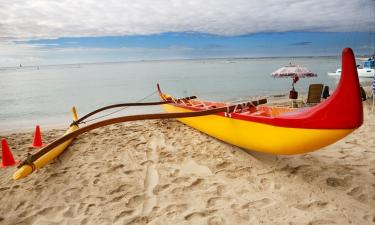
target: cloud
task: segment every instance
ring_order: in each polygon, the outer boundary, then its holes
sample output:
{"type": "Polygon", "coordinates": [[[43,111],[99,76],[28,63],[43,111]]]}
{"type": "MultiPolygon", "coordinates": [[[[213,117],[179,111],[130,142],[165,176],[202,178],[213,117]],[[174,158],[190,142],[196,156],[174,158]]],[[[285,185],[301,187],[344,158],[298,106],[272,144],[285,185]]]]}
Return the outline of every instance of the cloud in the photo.
{"type": "Polygon", "coordinates": [[[220,49],[224,47],[224,45],[218,44],[208,44],[204,46],[203,45],[203,49],[220,49]]]}
{"type": "Polygon", "coordinates": [[[311,31],[338,32],[373,31],[375,24],[374,14],[375,8],[375,1],[367,0],[346,1],[338,0],[287,0],[283,1],[275,0],[233,0],[229,1],[219,0],[209,0],[205,1],[195,0],[178,1],[168,0],[140,0],[134,1],[112,0],[105,1],[87,0],[35,0],[31,1],[23,0],[0,0],[0,38],[15,39],[33,39],[67,37],[99,36],[134,35],[145,35],[169,32],[194,32],[230,36],[241,35],[262,32],[311,31]]]}
{"type": "Polygon", "coordinates": [[[29,64],[36,64],[41,63],[42,59],[35,55],[35,52],[39,52],[41,53],[45,51],[41,50],[39,46],[33,45],[18,45],[14,43],[11,41],[6,41],[2,40],[4,41],[0,41],[0,67],[3,66],[14,66],[26,62],[29,64]]]}
{"type": "Polygon", "coordinates": [[[304,46],[312,44],[312,42],[308,41],[302,41],[304,42],[299,42],[291,43],[288,45],[295,46],[304,46]]]}

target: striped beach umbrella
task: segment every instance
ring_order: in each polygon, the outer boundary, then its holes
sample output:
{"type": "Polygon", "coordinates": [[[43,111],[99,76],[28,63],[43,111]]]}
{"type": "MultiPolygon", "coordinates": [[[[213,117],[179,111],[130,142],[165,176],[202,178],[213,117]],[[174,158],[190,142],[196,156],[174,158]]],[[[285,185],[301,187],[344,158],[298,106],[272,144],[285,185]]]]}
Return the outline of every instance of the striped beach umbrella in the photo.
{"type": "Polygon", "coordinates": [[[289,97],[291,99],[297,99],[298,97],[298,93],[295,89],[294,84],[298,82],[299,78],[310,77],[316,77],[317,75],[316,73],[312,72],[305,67],[297,65],[294,65],[290,63],[288,66],[285,66],[280,68],[272,73],[272,77],[277,78],[292,77],[292,89],[290,90],[289,97]]]}

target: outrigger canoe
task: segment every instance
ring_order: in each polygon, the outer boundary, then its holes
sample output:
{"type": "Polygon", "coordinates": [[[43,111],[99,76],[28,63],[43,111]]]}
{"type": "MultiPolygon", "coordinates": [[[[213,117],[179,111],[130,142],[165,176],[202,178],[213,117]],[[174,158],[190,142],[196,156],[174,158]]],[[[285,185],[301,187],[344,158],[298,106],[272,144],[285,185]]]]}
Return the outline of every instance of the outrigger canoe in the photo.
{"type": "MultiPolygon", "coordinates": [[[[359,83],[354,55],[351,49],[347,48],[343,50],[342,61],[342,75],[339,83],[334,93],[326,100],[315,106],[307,108],[296,108],[276,107],[263,105],[253,106],[249,104],[238,107],[233,112],[229,113],[222,112],[210,115],[200,117],[184,118],[177,119],[185,124],[211,136],[228,143],[251,151],[255,151],[273,154],[297,154],[309,152],[316,150],[331,144],[343,138],[362,125],[363,121],[363,111],[359,83]]],[[[164,109],[167,113],[186,112],[193,112],[230,106],[230,103],[213,102],[196,99],[181,101],[174,101],[175,98],[170,95],[163,93],[158,85],[159,94],[162,101],[168,101],[172,103],[162,105],[164,109]]]]}
{"type": "Polygon", "coordinates": [[[113,124],[139,120],[162,119],[168,119],[175,118],[186,124],[220,140],[249,150],[275,154],[298,154],[313,151],[338,141],[362,125],[363,121],[363,111],[359,83],[354,55],[351,49],[344,49],[342,61],[342,75],[338,86],[334,93],[329,98],[318,105],[308,108],[286,108],[261,105],[267,101],[261,100],[236,104],[202,101],[193,96],[177,99],[162,92],[158,84],[157,88],[162,101],[156,102],[145,102],[125,103],[106,106],[95,110],[78,119],[74,106],[73,109],[73,121],[64,135],[42,148],[38,152],[28,155],[21,163],[13,176],[15,180],[22,178],[42,167],[62,153],[77,136],[95,129],[113,124]],[[79,128],[79,124],[88,122],[89,117],[106,110],[120,107],[141,106],[149,106],[151,105],[162,105],[167,113],[160,113],[124,116],[99,121],[79,128]]]}

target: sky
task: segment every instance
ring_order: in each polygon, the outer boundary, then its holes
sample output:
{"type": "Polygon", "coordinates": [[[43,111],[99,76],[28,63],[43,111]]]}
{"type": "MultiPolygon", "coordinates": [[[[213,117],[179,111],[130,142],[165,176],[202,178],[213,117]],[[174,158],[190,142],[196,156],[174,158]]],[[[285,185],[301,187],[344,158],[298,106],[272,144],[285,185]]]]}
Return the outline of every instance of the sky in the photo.
{"type": "Polygon", "coordinates": [[[0,67],[23,65],[39,65],[100,62],[146,60],[210,58],[243,57],[304,56],[340,55],[342,48],[351,46],[357,55],[372,54],[375,50],[375,0],[225,0],[181,0],[109,0],[105,1],[91,0],[32,0],[0,0],[0,67]]]}

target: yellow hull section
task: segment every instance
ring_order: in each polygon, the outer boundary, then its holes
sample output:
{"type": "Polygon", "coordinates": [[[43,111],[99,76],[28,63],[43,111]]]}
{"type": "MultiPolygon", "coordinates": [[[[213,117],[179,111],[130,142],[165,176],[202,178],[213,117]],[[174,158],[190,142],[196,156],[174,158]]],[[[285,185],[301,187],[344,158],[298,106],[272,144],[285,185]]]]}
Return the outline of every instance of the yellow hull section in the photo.
{"type": "MultiPolygon", "coordinates": [[[[35,171],[36,170],[44,166],[57,157],[70,145],[73,140],[74,139],[70,139],[55,148],[42,156],[34,162],[35,167],[35,171]]],[[[32,167],[29,165],[24,165],[16,171],[13,175],[13,179],[16,180],[23,178],[27,176],[33,172],[32,167]]],[[[74,125],[70,127],[69,127],[67,131],[66,131],[64,135],[65,135],[74,131],[78,129],[78,126],[74,125]]],[[[73,107],[72,111],[74,122],[78,119],[76,111],[74,107],[73,107]]]]}
{"type": "MultiPolygon", "coordinates": [[[[207,116],[177,119],[183,123],[209,135],[223,141],[248,150],[274,154],[286,154],[284,155],[299,154],[309,152],[316,150],[331,144],[341,139],[355,130],[353,129],[312,129],[292,128],[280,127],[271,125],[236,119],[215,115],[209,115],[207,116]]],[[[169,113],[176,112],[191,112],[191,110],[166,104],[168,105],[163,105],[164,110],[169,113]]]]}

